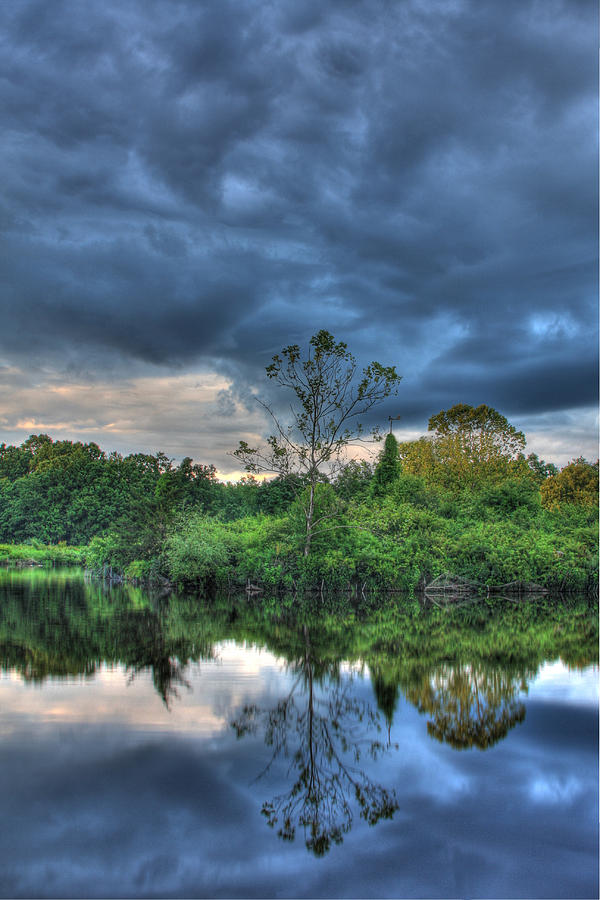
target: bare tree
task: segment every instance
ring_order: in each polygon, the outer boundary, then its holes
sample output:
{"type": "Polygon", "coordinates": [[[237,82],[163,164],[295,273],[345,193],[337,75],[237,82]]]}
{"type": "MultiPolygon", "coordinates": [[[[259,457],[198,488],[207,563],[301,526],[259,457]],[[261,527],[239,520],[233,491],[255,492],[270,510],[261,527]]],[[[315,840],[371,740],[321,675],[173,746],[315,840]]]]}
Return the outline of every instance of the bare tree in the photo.
{"type": "Polygon", "coordinates": [[[310,339],[308,355],[303,359],[298,345],[290,345],[274,356],[271,364],[266,368],[267,376],[281,386],[291,391],[294,396],[290,409],[290,421],[285,425],[266,402],[260,401],[275,423],[276,433],[268,437],[265,448],[251,448],[243,440],[234,454],[249,472],[272,472],[283,476],[300,475],[308,488],[302,498],[305,522],[304,556],[309,556],[312,538],[321,519],[315,517],[315,494],[317,485],[323,477],[325,468],[341,462],[344,450],[351,442],[365,438],[360,418],[397,389],[400,379],[393,366],[386,367],[374,361],[359,372],[355,357],[349,352],[345,343],[336,341],[328,331],[322,329],[310,339]]]}

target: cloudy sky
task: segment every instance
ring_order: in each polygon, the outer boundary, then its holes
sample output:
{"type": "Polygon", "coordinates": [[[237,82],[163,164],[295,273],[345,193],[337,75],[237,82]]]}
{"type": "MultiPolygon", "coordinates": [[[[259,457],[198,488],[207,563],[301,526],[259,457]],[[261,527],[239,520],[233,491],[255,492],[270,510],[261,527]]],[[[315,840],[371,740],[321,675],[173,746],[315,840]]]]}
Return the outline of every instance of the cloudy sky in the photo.
{"type": "Polygon", "coordinates": [[[577,455],[597,457],[596,3],[592,0],[273,0],[7,0],[0,5],[0,71],[2,198],[0,209],[0,441],[17,442],[41,430],[57,438],[95,440],[105,449],[163,451],[232,470],[236,464],[226,455],[242,437],[253,441],[267,429],[252,394],[267,391],[263,367],[289,342],[303,343],[322,327],[346,342],[363,365],[372,359],[396,366],[403,379],[398,396],[379,410],[374,421],[401,414],[398,436],[421,434],[431,414],[460,402],[492,404],[528,434],[529,448],[560,464],[577,455]]]}

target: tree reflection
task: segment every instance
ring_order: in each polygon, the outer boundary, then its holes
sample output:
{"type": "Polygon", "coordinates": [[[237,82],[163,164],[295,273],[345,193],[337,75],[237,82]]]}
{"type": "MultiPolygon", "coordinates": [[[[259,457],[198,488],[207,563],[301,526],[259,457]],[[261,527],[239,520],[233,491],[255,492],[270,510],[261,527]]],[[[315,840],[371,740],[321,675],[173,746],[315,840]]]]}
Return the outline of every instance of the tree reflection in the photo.
{"type": "Polygon", "coordinates": [[[399,690],[397,681],[389,681],[386,675],[385,669],[379,664],[370,665],[371,682],[376,699],[378,708],[385,718],[387,729],[388,747],[391,743],[391,728],[398,701],[399,694],[399,690]]]}
{"type": "Polygon", "coordinates": [[[147,655],[144,659],[134,665],[127,667],[128,677],[128,683],[132,683],[138,674],[150,669],[153,683],[156,690],[168,710],[171,708],[171,702],[175,699],[179,699],[178,686],[183,686],[189,691],[192,687],[184,675],[186,666],[181,664],[179,660],[165,653],[161,654],[156,652],[147,655]]]}
{"type": "Polygon", "coordinates": [[[527,689],[525,677],[514,677],[499,668],[489,668],[479,665],[458,664],[454,666],[442,666],[426,677],[418,684],[405,689],[406,698],[415,705],[421,713],[428,713],[432,717],[427,723],[427,729],[430,736],[457,749],[476,747],[483,750],[492,746],[505,737],[510,729],[525,719],[525,706],[519,699],[519,693],[527,689]]]}
{"type": "Polygon", "coordinates": [[[304,658],[294,665],[297,677],[289,694],[271,709],[247,706],[232,724],[239,737],[264,729],[265,744],[273,748],[270,761],[258,778],[264,777],[279,756],[290,760],[289,773],[293,772],[293,782],[289,790],[263,803],[262,812],[271,828],[278,825],[278,835],[285,840],[293,841],[298,827],[303,829],[307,848],[321,857],[351,829],[354,809],[372,826],[382,819],[391,818],[399,806],[395,793],[374,782],[358,764],[364,755],[376,760],[387,747],[379,740],[369,738],[369,731],[381,732],[379,716],[369,704],[352,696],[349,683],[318,684],[315,674],[315,660],[307,627],[303,629],[304,643],[304,658]]]}

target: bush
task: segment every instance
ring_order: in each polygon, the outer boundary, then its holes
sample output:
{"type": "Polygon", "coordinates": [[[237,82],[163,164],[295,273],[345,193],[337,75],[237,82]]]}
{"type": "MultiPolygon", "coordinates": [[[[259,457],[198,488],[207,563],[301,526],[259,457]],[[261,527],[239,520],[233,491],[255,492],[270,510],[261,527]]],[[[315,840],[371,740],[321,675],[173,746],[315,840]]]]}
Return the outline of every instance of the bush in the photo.
{"type": "Polygon", "coordinates": [[[517,512],[531,518],[536,516],[540,508],[540,497],[538,487],[532,479],[523,477],[519,478],[513,477],[499,483],[486,485],[478,492],[475,502],[475,513],[484,516],[489,516],[490,513],[497,518],[511,517],[517,512]]]}
{"type": "Polygon", "coordinates": [[[231,533],[222,522],[203,514],[196,514],[188,519],[180,519],[166,539],[162,556],[166,572],[171,579],[177,582],[194,582],[226,576],[229,568],[233,547],[231,533]]]}

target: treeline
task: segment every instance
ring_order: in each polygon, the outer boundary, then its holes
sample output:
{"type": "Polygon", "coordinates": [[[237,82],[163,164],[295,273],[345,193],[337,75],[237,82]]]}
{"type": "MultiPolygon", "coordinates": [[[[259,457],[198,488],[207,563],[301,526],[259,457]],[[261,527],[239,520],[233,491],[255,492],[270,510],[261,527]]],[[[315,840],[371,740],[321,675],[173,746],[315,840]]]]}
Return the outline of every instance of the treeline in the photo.
{"type": "Polygon", "coordinates": [[[0,542],[24,542],[35,540],[50,544],[65,542],[72,545],[87,544],[94,537],[117,525],[120,530],[145,530],[163,536],[175,513],[185,510],[203,511],[227,521],[255,513],[275,514],[286,509],[294,495],[291,483],[280,481],[260,484],[253,479],[244,479],[237,485],[228,485],[217,481],[215,467],[195,464],[187,457],[177,466],[162,452],[152,455],[138,453],[125,456],[115,452],[106,454],[97,444],[54,440],[45,434],[31,436],[19,446],[0,444],[0,542]]]}
{"type": "Polygon", "coordinates": [[[0,573],[0,667],[6,671],[16,668],[28,680],[39,682],[54,676],[93,674],[105,662],[127,666],[131,674],[151,668],[158,692],[168,703],[190,663],[217,658],[220,643],[231,640],[266,649],[293,669],[303,666],[310,656],[315,678],[338,680],[344,663],[367,663],[380,708],[387,713],[397,700],[399,689],[411,696],[438,671],[448,672],[448,667],[497,670],[521,681],[532,678],[543,662],[560,659],[574,669],[598,663],[598,627],[597,602],[590,598],[566,598],[557,604],[544,599],[536,603],[486,602],[441,608],[411,599],[400,605],[385,600],[375,613],[363,608],[358,616],[345,605],[336,606],[336,616],[312,616],[306,608],[301,623],[280,604],[266,612],[264,604],[220,597],[199,606],[194,596],[174,592],[165,604],[133,585],[110,586],[100,581],[86,583],[63,570],[49,578],[34,571],[0,573]],[[44,600],[34,617],[30,611],[42,590],[44,600]]]}
{"type": "Polygon", "coordinates": [[[163,454],[108,455],[96,445],[56,441],[45,435],[32,436],[19,447],[0,445],[0,541],[84,544],[87,565],[94,570],[118,572],[132,578],[166,578],[171,581],[237,589],[250,582],[260,590],[342,589],[357,592],[369,587],[412,589],[447,571],[488,585],[524,580],[555,588],[586,588],[597,582],[597,525],[598,465],[579,458],[560,471],[532,454],[525,456],[525,439],[495,409],[460,405],[431,418],[427,437],[400,444],[389,434],[375,463],[351,460],[310,486],[300,475],[289,473],[261,483],[250,476],[233,485],[218,482],[214,467],[194,464],[188,457],[177,466],[163,454]],[[306,554],[306,508],[309,489],[313,503],[310,554],[306,554]]]}

